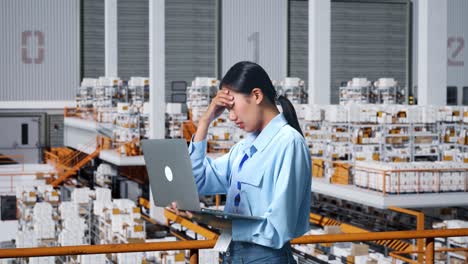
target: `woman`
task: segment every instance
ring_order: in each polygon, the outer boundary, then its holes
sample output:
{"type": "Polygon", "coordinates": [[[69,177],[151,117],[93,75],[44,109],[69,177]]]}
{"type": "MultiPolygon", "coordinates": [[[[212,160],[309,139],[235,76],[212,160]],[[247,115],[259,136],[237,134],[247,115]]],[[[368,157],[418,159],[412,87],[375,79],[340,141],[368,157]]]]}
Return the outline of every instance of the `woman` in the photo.
{"type": "Polygon", "coordinates": [[[303,234],[308,231],[311,177],[311,163],[309,151],[304,139],[293,107],[289,100],[282,96],[278,97],[269,77],[262,67],[252,62],[238,62],[227,72],[220,84],[220,89],[198,124],[198,128],[189,148],[193,172],[199,193],[207,195],[227,193],[225,212],[247,215],[262,216],[264,220],[232,220],[232,241],[228,251],[223,255],[224,263],[295,263],[291,251],[290,240],[303,234]],[[229,113],[229,119],[250,134],[247,138],[233,146],[227,154],[214,160],[206,156],[206,138],[209,125],[227,109],[229,113]],[[284,113],[280,113],[276,106],[276,100],[281,104],[284,113]]]}

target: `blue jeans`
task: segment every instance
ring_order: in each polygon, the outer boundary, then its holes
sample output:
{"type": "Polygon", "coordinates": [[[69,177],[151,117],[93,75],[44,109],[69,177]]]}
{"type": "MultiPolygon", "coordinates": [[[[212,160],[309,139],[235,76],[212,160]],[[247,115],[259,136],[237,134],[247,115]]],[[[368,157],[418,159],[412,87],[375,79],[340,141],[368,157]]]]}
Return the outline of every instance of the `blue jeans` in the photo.
{"type": "Polygon", "coordinates": [[[288,264],[296,264],[292,254],[290,243],[288,242],[280,249],[275,249],[259,245],[253,243],[243,242],[236,242],[232,241],[230,247],[226,253],[222,254],[223,260],[222,264],[246,264],[251,263],[288,264]]]}

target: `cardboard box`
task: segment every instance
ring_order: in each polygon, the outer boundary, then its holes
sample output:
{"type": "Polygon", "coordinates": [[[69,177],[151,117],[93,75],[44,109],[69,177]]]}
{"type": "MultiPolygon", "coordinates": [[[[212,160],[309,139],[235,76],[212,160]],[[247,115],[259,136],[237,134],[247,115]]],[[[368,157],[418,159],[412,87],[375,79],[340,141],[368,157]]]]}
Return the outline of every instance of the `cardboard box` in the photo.
{"type": "Polygon", "coordinates": [[[313,159],[312,162],[312,176],[314,177],[323,178],[324,176],[324,161],[321,159],[313,159]]]}
{"type": "Polygon", "coordinates": [[[351,251],[351,255],[354,256],[361,256],[368,255],[369,253],[369,246],[366,244],[352,244],[351,251]]]}
{"type": "Polygon", "coordinates": [[[349,184],[350,180],[350,165],[345,163],[335,163],[333,164],[334,170],[333,174],[331,178],[331,183],[336,184],[349,184]]]}
{"type": "Polygon", "coordinates": [[[325,234],[342,234],[343,232],[341,230],[340,226],[324,226],[324,230],[325,234]]]}

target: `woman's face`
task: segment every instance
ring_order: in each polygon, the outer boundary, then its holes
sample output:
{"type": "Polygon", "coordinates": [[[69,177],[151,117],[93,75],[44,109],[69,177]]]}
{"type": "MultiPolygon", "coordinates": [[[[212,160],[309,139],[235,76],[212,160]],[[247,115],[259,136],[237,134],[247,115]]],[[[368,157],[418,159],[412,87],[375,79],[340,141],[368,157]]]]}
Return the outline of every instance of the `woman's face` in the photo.
{"type": "Polygon", "coordinates": [[[248,95],[236,92],[224,87],[222,88],[229,90],[229,94],[234,97],[234,103],[232,107],[228,107],[227,109],[229,112],[229,119],[233,122],[240,128],[248,132],[254,132],[258,130],[260,126],[259,112],[260,108],[255,99],[252,95],[248,95]]]}

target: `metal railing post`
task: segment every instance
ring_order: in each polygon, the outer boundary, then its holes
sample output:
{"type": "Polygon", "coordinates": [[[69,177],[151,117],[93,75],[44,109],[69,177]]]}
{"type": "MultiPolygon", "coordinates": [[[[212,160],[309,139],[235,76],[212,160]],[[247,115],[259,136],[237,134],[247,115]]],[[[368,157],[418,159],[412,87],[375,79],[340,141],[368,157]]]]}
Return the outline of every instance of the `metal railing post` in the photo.
{"type": "Polygon", "coordinates": [[[190,252],[190,264],[198,264],[199,256],[198,257],[199,253],[199,250],[197,249],[191,249],[190,252]]]}
{"type": "Polygon", "coordinates": [[[425,256],[426,264],[433,264],[434,262],[434,251],[435,253],[434,246],[435,242],[433,237],[431,238],[426,238],[426,251],[425,256]]]}
{"type": "MultiPolygon", "coordinates": [[[[387,208],[393,211],[415,216],[417,221],[417,231],[424,230],[425,226],[425,217],[424,213],[417,211],[401,208],[393,206],[391,206],[387,208]]],[[[421,239],[417,239],[417,248],[419,252],[418,255],[417,260],[418,258],[418,263],[423,263],[424,257],[423,253],[420,253],[423,251],[424,245],[424,239],[420,238],[421,239]]]]}

